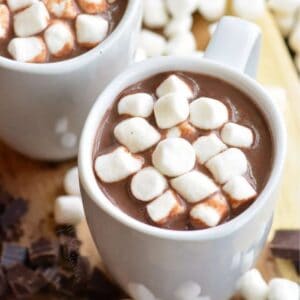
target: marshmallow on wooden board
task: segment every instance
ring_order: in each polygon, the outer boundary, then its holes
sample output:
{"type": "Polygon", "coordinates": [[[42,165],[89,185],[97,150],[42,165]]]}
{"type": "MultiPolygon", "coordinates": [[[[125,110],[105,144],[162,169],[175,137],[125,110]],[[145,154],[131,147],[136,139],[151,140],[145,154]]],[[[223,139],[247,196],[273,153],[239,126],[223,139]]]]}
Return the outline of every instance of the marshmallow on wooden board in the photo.
{"type": "Polygon", "coordinates": [[[8,37],[8,33],[10,24],[10,13],[8,7],[4,4],[0,4],[0,41],[1,39],[5,39],[8,37]]]}
{"type": "Polygon", "coordinates": [[[19,12],[14,15],[14,28],[15,34],[19,37],[28,37],[39,33],[43,31],[48,25],[50,16],[43,2],[39,1],[31,6],[19,12]]]}
{"type": "Polygon", "coordinates": [[[197,204],[191,209],[190,214],[190,218],[192,226],[196,228],[204,228],[217,226],[224,219],[228,216],[229,210],[228,205],[224,196],[220,193],[216,193],[206,200],[197,204]]]}
{"type": "Polygon", "coordinates": [[[197,99],[190,104],[190,122],[196,127],[200,129],[209,130],[216,129],[220,127],[228,121],[228,111],[226,106],[222,102],[215,99],[204,97],[200,97],[202,98],[197,99]]]}
{"type": "Polygon", "coordinates": [[[103,12],[108,9],[108,4],[106,0],[77,0],[77,1],[79,5],[82,9],[85,12],[89,14],[98,14],[103,12]]]}
{"type": "Polygon", "coordinates": [[[118,113],[121,115],[128,115],[136,117],[142,117],[146,118],[150,116],[152,114],[154,105],[154,101],[152,95],[145,93],[137,93],[133,94],[130,94],[121,98],[118,104],[118,113]]]}
{"type": "Polygon", "coordinates": [[[188,173],[182,175],[171,180],[171,185],[178,193],[181,196],[189,203],[196,203],[201,201],[219,190],[215,183],[209,177],[202,173],[195,170],[188,173]]]}
{"type": "Polygon", "coordinates": [[[191,15],[186,15],[188,16],[184,16],[172,19],[165,27],[164,30],[164,34],[168,37],[170,38],[184,33],[187,32],[191,31],[193,22],[193,19],[191,15]]]}
{"type": "Polygon", "coordinates": [[[44,0],[44,4],[45,3],[48,10],[52,15],[58,18],[71,19],[75,19],[79,12],[79,11],[75,4],[74,0],[44,0]]]}
{"type": "Polygon", "coordinates": [[[160,98],[155,102],[154,107],[154,113],[156,122],[159,128],[164,129],[171,128],[184,121],[188,119],[189,113],[189,103],[187,99],[179,93],[172,93],[164,96],[160,98]]]}
{"type": "Polygon", "coordinates": [[[81,14],[77,16],[75,25],[76,29],[76,34],[78,43],[82,46],[87,48],[91,48],[102,42],[107,35],[109,25],[107,20],[100,16],[96,15],[81,14]]]}
{"type": "Polygon", "coordinates": [[[147,212],[149,216],[153,222],[159,225],[162,225],[178,215],[184,212],[185,208],[181,202],[180,204],[180,201],[177,195],[171,190],[167,190],[166,192],[157,198],[147,205],[147,212]]]}
{"type": "Polygon", "coordinates": [[[236,15],[239,17],[249,20],[257,20],[263,17],[264,14],[266,10],[266,7],[265,0],[233,0],[233,9],[236,15]]]}
{"type": "Polygon", "coordinates": [[[219,139],[215,133],[211,133],[210,135],[204,136],[199,137],[193,144],[196,153],[197,159],[202,165],[214,156],[218,154],[224,150],[228,147],[219,139]]]}
{"type": "Polygon", "coordinates": [[[290,14],[284,15],[286,14],[281,14],[275,13],[274,16],[276,22],[281,33],[284,37],[288,37],[294,27],[296,19],[295,14],[290,14]]]}
{"type": "Polygon", "coordinates": [[[85,217],[83,205],[81,197],[77,196],[61,196],[57,198],[56,198],[54,210],[54,214],[55,222],[58,224],[75,225],[77,224],[85,217]]]}
{"type": "Polygon", "coordinates": [[[68,55],[73,50],[74,46],[74,37],[72,32],[71,29],[68,24],[60,21],[56,21],[58,22],[55,22],[47,28],[44,34],[45,41],[50,53],[55,57],[62,57],[68,55]]]}
{"type": "Polygon", "coordinates": [[[149,28],[161,28],[165,26],[168,22],[169,18],[164,0],[143,0],[143,21],[145,25],[149,28]]]}
{"type": "Polygon", "coordinates": [[[28,7],[32,5],[33,4],[38,2],[38,0],[7,0],[7,4],[9,8],[12,12],[16,12],[17,11],[28,7]]]}
{"type": "Polygon", "coordinates": [[[300,53],[300,21],[298,21],[294,27],[289,37],[289,39],[288,41],[291,48],[293,50],[297,53],[300,53]]]}
{"type": "Polygon", "coordinates": [[[145,51],[147,55],[147,57],[151,57],[163,55],[165,52],[167,43],[165,38],[161,35],[157,33],[153,32],[149,30],[144,29],[140,31],[139,40],[139,47],[143,48],[145,51]]]}
{"type": "Polygon", "coordinates": [[[173,17],[179,17],[193,14],[197,8],[198,0],[166,0],[166,4],[169,11],[173,17]]]}
{"type": "Polygon", "coordinates": [[[139,47],[140,48],[137,48],[135,53],[134,62],[140,62],[146,59],[147,59],[147,54],[145,50],[143,48],[139,47]]]}
{"type": "Polygon", "coordinates": [[[210,21],[214,21],[221,18],[221,17],[225,15],[227,0],[208,0],[210,1],[204,0],[199,0],[199,2],[198,6],[200,14],[207,20],[210,21]]]}
{"type": "Polygon", "coordinates": [[[190,171],[194,167],[196,160],[195,152],[192,146],[189,142],[184,139],[180,138],[167,138],[159,143],[155,149],[152,155],[152,161],[154,166],[164,175],[172,177],[176,177],[190,171]]]}
{"type": "Polygon", "coordinates": [[[116,149],[110,153],[98,156],[95,162],[94,168],[97,176],[104,182],[111,183],[120,181],[135,173],[141,169],[144,163],[144,158],[130,154],[126,148],[121,146],[116,149]]]}
{"type": "Polygon", "coordinates": [[[65,174],[63,183],[65,192],[69,195],[75,195],[80,196],[80,188],[79,179],[78,168],[76,167],[72,167],[74,168],[69,169],[66,174],[65,174]]]}
{"type": "Polygon", "coordinates": [[[184,122],[179,125],[175,127],[173,127],[167,130],[166,137],[168,138],[177,137],[181,137],[186,139],[189,141],[193,141],[197,138],[198,132],[196,128],[192,126],[189,122],[184,122]]]}
{"type": "Polygon", "coordinates": [[[195,51],[197,47],[195,38],[193,34],[193,33],[186,31],[188,32],[181,33],[170,38],[166,46],[166,50],[165,50],[167,55],[176,55],[178,56],[183,55],[187,55],[191,54],[195,51]]]}
{"type": "Polygon", "coordinates": [[[159,196],[167,189],[168,185],[166,178],[158,172],[154,167],[148,167],[141,170],[132,177],[130,188],[131,186],[131,191],[134,197],[139,200],[147,202],[159,196]]]}
{"type": "Polygon", "coordinates": [[[209,160],[206,164],[206,166],[210,171],[214,177],[217,182],[222,184],[225,183],[233,177],[238,175],[242,175],[246,173],[248,168],[248,162],[246,157],[244,153],[240,149],[234,148],[230,148],[215,156],[209,160]]]}
{"type": "Polygon", "coordinates": [[[245,300],[266,300],[267,298],[268,291],[268,287],[260,272],[256,269],[251,269],[251,270],[245,273],[239,280],[237,284],[237,290],[245,300]]]}
{"type": "Polygon", "coordinates": [[[277,278],[273,278],[269,283],[268,300],[299,300],[300,298],[300,288],[298,284],[289,280],[285,279],[277,278]]]}
{"type": "Polygon", "coordinates": [[[291,14],[295,13],[300,6],[300,0],[269,0],[268,3],[269,8],[270,8],[275,12],[279,14],[291,14]]]}
{"type": "Polygon", "coordinates": [[[151,125],[150,125],[148,121],[142,118],[138,117],[133,117],[120,122],[114,129],[114,135],[119,142],[128,148],[130,152],[135,153],[144,151],[155,145],[160,140],[161,136],[159,132],[151,125]]]}
{"type": "Polygon", "coordinates": [[[8,51],[14,60],[21,62],[27,62],[38,63],[45,62],[47,57],[47,51],[46,46],[44,42],[41,38],[37,37],[29,37],[25,38],[13,38],[8,45],[8,51]]]}

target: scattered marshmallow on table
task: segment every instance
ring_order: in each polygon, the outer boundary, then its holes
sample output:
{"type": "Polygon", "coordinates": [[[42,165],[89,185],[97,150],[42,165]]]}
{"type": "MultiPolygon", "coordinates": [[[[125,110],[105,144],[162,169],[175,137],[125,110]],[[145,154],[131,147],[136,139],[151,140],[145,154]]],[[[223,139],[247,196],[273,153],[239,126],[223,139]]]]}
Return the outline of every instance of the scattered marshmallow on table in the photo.
{"type": "Polygon", "coordinates": [[[122,97],[120,100],[118,104],[118,112],[120,115],[124,115],[122,114],[138,117],[142,117],[146,118],[150,116],[152,114],[154,105],[154,101],[152,95],[145,93],[134,93],[136,94],[132,94],[122,97]]]}
{"type": "Polygon", "coordinates": [[[196,160],[195,152],[192,146],[189,142],[184,139],[180,138],[169,138],[160,142],[155,149],[152,155],[152,161],[154,166],[163,174],[167,176],[174,177],[179,176],[190,171],[194,167],[196,160]]]}
{"type": "Polygon", "coordinates": [[[214,21],[221,18],[225,13],[226,8],[227,0],[208,0],[210,1],[204,0],[199,0],[198,6],[200,14],[207,20],[210,21],[214,21]]]}
{"type": "Polygon", "coordinates": [[[300,294],[299,285],[296,283],[286,279],[275,278],[270,281],[269,284],[268,300],[299,300],[300,298],[300,294]]]}
{"type": "Polygon", "coordinates": [[[192,32],[185,32],[174,36],[167,41],[166,49],[165,51],[167,55],[187,55],[191,54],[195,51],[196,51],[197,47],[195,38],[192,32]]]}
{"type": "Polygon", "coordinates": [[[65,175],[63,185],[64,183],[64,189],[67,194],[72,195],[76,195],[80,196],[80,188],[79,179],[78,168],[76,167],[72,167],[74,168],[69,169],[65,175]]]}
{"type": "Polygon", "coordinates": [[[289,40],[288,40],[290,48],[293,50],[297,53],[300,53],[300,21],[298,21],[294,27],[289,37],[289,40]]]}
{"type": "Polygon", "coordinates": [[[167,189],[168,185],[166,178],[158,172],[154,167],[148,167],[141,170],[132,177],[130,188],[131,186],[131,191],[134,197],[139,200],[147,202],[159,196],[167,189]]]}
{"type": "Polygon", "coordinates": [[[85,217],[84,212],[83,205],[81,197],[77,196],[61,196],[57,198],[56,198],[54,210],[54,214],[55,222],[58,224],[76,225],[77,224],[85,217]]]}
{"type": "Polygon", "coordinates": [[[82,9],[84,11],[87,13],[91,14],[95,14],[104,12],[108,7],[106,0],[77,0],[77,1],[79,5],[82,9]]]}
{"type": "Polygon", "coordinates": [[[266,10],[266,7],[265,0],[233,0],[233,9],[236,15],[239,17],[250,20],[257,20],[261,18],[264,14],[266,10]]]}
{"type": "Polygon", "coordinates": [[[165,27],[164,30],[164,34],[168,37],[170,38],[178,35],[187,32],[191,31],[193,22],[193,19],[191,15],[186,15],[188,16],[184,16],[172,19],[165,27]]]}
{"type": "Polygon", "coordinates": [[[132,154],[128,152],[128,150],[124,147],[119,147],[110,153],[98,156],[95,161],[95,165],[94,166],[96,174],[99,178],[101,180],[108,183],[117,182],[122,180],[135,173],[141,169],[144,163],[144,159],[141,157],[132,154]]]}
{"type": "Polygon", "coordinates": [[[216,185],[209,177],[202,173],[195,170],[188,173],[182,175],[171,180],[171,185],[187,202],[192,203],[197,203],[218,191],[218,187],[216,185]]]}
{"type": "Polygon", "coordinates": [[[135,153],[144,151],[155,145],[160,140],[161,136],[159,132],[146,120],[142,118],[138,117],[133,117],[120,122],[114,129],[114,135],[119,142],[128,148],[130,152],[135,153]]]}
{"type": "Polygon", "coordinates": [[[198,133],[196,128],[192,126],[189,122],[184,122],[179,125],[175,127],[168,129],[166,136],[168,138],[177,137],[181,137],[186,139],[190,141],[194,141],[196,138],[198,133]]]}
{"type": "Polygon", "coordinates": [[[210,130],[216,129],[220,127],[228,121],[228,111],[226,106],[221,102],[215,99],[204,97],[200,97],[202,98],[197,99],[190,104],[190,122],[199,129],[210,130]]]}
{"type": "Polygon", "coordinates": [[[163,194],[159,197],[157,198],[147,205],[147,210],[148,214],[152,221],[160,225],[162,225],[167,222],[172,218],[184,212],[185,208],[179,201],[178,197],[176,195],[173,191],[169,190],[163,194]]]}
{"type": "Polygon", "coordinates": [[[173,17],[179,17],[193,14],[193,13],[197,8],[198,0],[166,0],[166,4],[169,11],[173,17]]]}
{"type": "Polygon", "coordinates": [[[298,0],[269,0],[268,3],[269,8],[270,8],[275,12],[281,14],[290,14],[295,13],[300,6],[300,1],[298,0]]]}
{"type": "Polygon", "coordinates": [[[166,49],[166,43],[167,45],[166,39],[162,36],[156,33],[149,30],[144,29],[140,31],[139,40],[139,47],[140,47],[146,51],[147,57],[159,56],[164,54],[166,49]]]}
{"type": "Polygon", "coordinates": [[[206,167],[210,170],[216,181],[222,184],[225,183],[233,177],[239,175],[245,174],[248,168],[248,162],[246,157],[244,153],[240,149],[234,148],[230,148],[211,158],[206,164],[206,167]]]}
{"type": "MultiPolygon", "coordinates": [[[[244,274],[239,280],[237,284],[237,289],[240,294],[246,299],[244,300],[265,300],[267,299],[268,291],[268,287],[260,272],[256,269],[252,269],[244,274]]],[[[286,300],[288,299],[287,297],[286,300]]],[[[280,299],[283,300],[285,299],[280,299]]]]}
{"type": "Polygon", "coordinates": [[[168,23],[169,19],[169,18],[164,0],[143,0],[143,21],[146,26],[150,28],[159,28],[163,27],[168,23]]]}
{"type": "Polygon", "coordinates": [[[0,40],[3,39],[7,38],[8,34],[9,27],[10,23],[10,13],[6,5],[2,4],[0,4],[0,40]]]}
{"type": "Polygon", "coordinates": [[[9,8],[12,12],[16,12],[17,11],[28,7],[35,3],[40,2],[37,0],[7,0],[7,4],[9,8]]]}
{"type": "Polygon", "coordinates": [[[50,16],[43,2],[40,1],[14,15],[14,28],[15,34],[19,37],[28,37],[39,33],[43,31],[48,25],[50,16]]]}
{"type": "Polygon", "coordinates": [[[76,7],[74,0],[44,0],[44,1],[49,12],[54,16],[60,18],[71,19],[75,19],[79,12],[77,8],[76,7]]]}

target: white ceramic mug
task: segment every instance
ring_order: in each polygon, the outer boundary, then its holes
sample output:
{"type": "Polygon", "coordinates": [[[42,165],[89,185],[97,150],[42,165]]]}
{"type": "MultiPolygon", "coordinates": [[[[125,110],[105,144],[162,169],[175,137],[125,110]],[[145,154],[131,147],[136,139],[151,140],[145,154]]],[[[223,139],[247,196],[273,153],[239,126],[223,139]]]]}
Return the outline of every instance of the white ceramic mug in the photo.
{"type": "Polygon", "coordinates": [[[91,107],[98,95],[114,76],[127,67],[133,60],[136,44],[141,22],[141,0],[129,0],[125,13],[116,29],[99,45],[93,49],[75,58],[55,63],[35,64],[17,62],[0,56],[0,138],[16,150],[32,158],[50,160],[61,160],[73,157],[77,154],[79,137],[86,117],[91,107]]]}
{"type": "Polygon", "coordinates": [[[233,294],[237,280],[241,274],[253,266],[260,251],[265,243],[272,221],[277,189],[283,168],[286,143],[284,124],[281,116],[264,90],[251,76],[254,76],[257,64],[259,49],[260,32],[257,26],[245,21],[231,17],[223,18],[205,55],[206,59],[170,57],[152,59],[131,67],[113,81],[99,97],[87,119],[82,136],[79,153],[79,170],[86,215],[89,226],[105,265],[116,281],[136,300],[152,300],[156,299],[167,300],[191,300],[196,299],[225,300],[233,294]],[[260,109],[268,123],[273,139],[274,160],[270,177],[264,189],[255,202],[244,212],[232,220],[217,227],[205,230],[182,232],[163,229],[144,224],[125,214],[108,200],[99,187],[93,171],[92,154],[97,130],[105,113],[122,90],[135,83],[158,73],[169,71],[184,71],[205,74],[224,80],[247,94],[260,109]]]}

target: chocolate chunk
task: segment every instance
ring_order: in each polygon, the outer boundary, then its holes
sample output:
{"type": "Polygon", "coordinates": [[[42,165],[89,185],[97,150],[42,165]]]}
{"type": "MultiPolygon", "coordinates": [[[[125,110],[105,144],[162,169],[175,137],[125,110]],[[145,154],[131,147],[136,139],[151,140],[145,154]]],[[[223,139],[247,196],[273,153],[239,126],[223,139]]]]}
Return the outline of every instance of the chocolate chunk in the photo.
{"type": "Polygon", "coordinates": [[[76,263],[77,259],[79,255],[79,250],[81,243],[77,238],[65,235],[60,235],[59,237],[59,241],[63,258],[67,260],[73,262],[71,263],[76,263]]]}
{"type": "Polygon", "coordinates": [[[76,286],[77,284],[81,289],[86,286],[86,284],[89,280],[91,276],[91,270],[92,272],[91,266],[87,257],[82,256],[78,256],[77,261],[77,263],[74,269],[74,274],[76,286]]]}
{"type": "Polygon", "coordinates": [[[2,268],[0,268],[0,297],[4,296],[6,293],[8,285],[7,286],[6,274],[5,276],[4,272],[2,268]]]}
{"type": "Polygon", "coordinates": [[[71,225],[60,225],[56,227],[56,232],[57,236],[63,235],[67,236],[76,237],[76,232],[75,228],[71,225]]]}
{"type": "Polygon", "coordinates": [[[17,264],[21,264],[25,263],[27,256],[27,250],[26,248],[14,243],[3,243],[2,248],[1,260],[0,263],[3,267],[8,268],[12,266],[17,264]]]}
{"type": "Polygon", "coordinates": [[[274,256],[277,257],[285,259],[289,259],[293,261],[300,261],[300,230],[280,230],[276,231],[275,236],[270,245],[271,250],[274,256]]]}

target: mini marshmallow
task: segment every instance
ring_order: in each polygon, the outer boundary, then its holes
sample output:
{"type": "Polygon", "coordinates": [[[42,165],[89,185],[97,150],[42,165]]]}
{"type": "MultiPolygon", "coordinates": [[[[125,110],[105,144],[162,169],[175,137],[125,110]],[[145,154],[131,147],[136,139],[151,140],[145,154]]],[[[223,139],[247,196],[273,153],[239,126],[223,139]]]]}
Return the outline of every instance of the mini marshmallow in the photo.
{"type": "Polygon", "coordinates": [[[7,0],[7,4],[10,10],[13,12],[26,8],[32,5],[33,4],[38,2],[38,0],[7,0]]]}
{"type": "Polygon", "coordinates": [[[166,136],[167,138],[178,137],[182,137],[188,140],[189,141],[194,141],[196,138],[198,133],[196,129],[192,125],[187,122],[184,122],[177,126],[170,129],[168,129],[166,136]]]}
{"type": "Polygon", "coordinates": [[[144,151],[148,149],[154,145],[159,141],[161,137],[159,132],[144,119],[139,117],[130,118],[125,120],[121,122],[115,127],[114,131],[114,135],[119,142],[124,145],[128,148],[130,152],[135,153],[144,151]]]}
{"type": "Polygon", "coordinates": [[[83,205],[81,197],[77,196],[61,196],[57,198],[56,198],[54,210],[54,214],[55,222],[58,224],[76,225],[85,217],[84,212],[83,205]]]}
{"type": "Polygon", "coordinates": [[[169,11],[174,18],[183,16],[192,15],[195,11],[197,8],[197,4],[198,0],[166,0],[166,4],[169,11]]]}
{"type": "Polygon", "coordinates": [[[198,6],[200,14],[207,20],[210,21],[214,21],[221,18],[221,17],[225,15],[227,0],[209,0],[211,1],[203,0],[199,0],[199,2],[198,6]]]}
{"type": "Polygon", "coordinates": [[[228,111],[225,105],[221,102],[215,99],[204,97],[200,97],[202,98],[197,99],[190,104],[190,122],[199,129],[210,130],[216,129],[220,127],[228,121],[228,111]]]}
{"type": "Polygon", "coordinates": [[[134,93],[136,94],[132,94],[122,97],[118,104],[118,112],[121,116],[123,114],[138,117],[142,117],[146,118],[150,116],[151,115],[153,111],[154,103],[153,97],[149,94],[145,93],[134,93]]]}
{"type": "Polygon", "coordinates": [[[195,152],[192,146],[189,142],[184,139],[180,138],[169,138],[160,142],[157,146],[152,155],[152,161],[154,166],[163,174],[167,176],[174,177],[179,176],[190,171],[194,167],[196,159],[195,152]]]}
{"type": "Polygon", "coordinates": [[[264,14],[266,10],[266,7],[265,0],[233,0],[233,9],[236,15],[239,17],[250,20],[257,20],[263,17],[264,14]]]}
{"type": "Polygon", "coordinates": [[[144,60],[147,59],[147,55],[145,50],[142,48],[140,47],[136,49],[136,50],[134,61],[137,62],[135,63],[140,62],[144,60]]]}
{"type": "Polygon", "coordinates": [[[49,14],[43,2],[39,1],[28,8],[14,15],[14,30],[16,35],[20,37],[28,37],[37,34],[41,32],[48,26],[49,18],[49,14]]]}
{"type": "Polygon", "coordinates": [[[144,163],[144,159],[141,157],[132,155],[125,147],[119,147],[112,152],[98,157],[96,158],[95,165],[95,171],[100,180],[104,182],[110,183],[120,181],[135,173],[141,169],[144,163]]]}
{"type": "Polygon", "coordinates": [[[209,134],[211,135],[206,136],[202,136],[197,139],[194,143],[193,146],[196,152],[196,155],[198,160],[202,165],[214,156],[218,154],[224,150],[228,148],[227,147],[214,133],[209,134]]]}
{"type": "Polygon", "coordinates": [[[98,14],[104,12],[108,7],[106,0],[77,0],[78,2],[78,3],[82,9],[84,11],[89,14],[98,14]]]}
{"type": "Polygon", "coordinates": [[[2,4],[0,4],[0,40],[3,39],[7,38],[8,34],[9,27],[10,23],[10,13],[6,5],[2,4]]]}
{"type": "Polygon", "coordinates": [[[49,12],[54,16],[58,18],[71,19],[75,19],[79,12],[74,2],[74,0],[44,0],[44,1],[49,12]]]}
{"type": "Polygon", "coordinates": [[[300,1],[298,0],[269,0],[268,2],[268,6],[275,12],[279,14],[291,14],[295,13],[300,6],[300,1]]]}
{"type": "Polygon", "coordinates": [[[149,30],[144,29],[140,31],[139,43],[139,47],[140,47],[144,49],[147,55],[147,57],[151,57],[163,55],[165,53],[166,45],[166,41],[164,37],[156,33],[149,30]]]}
{"type": "Polygon", "coordinates": [[[254,138],[252,130],[247,127],[230,122],[226,124],[225,125],[221,131],[221,137],[224,143],[231,146],[237,147],[250,148],[254,141],[254,138]]]}
{"type": "Polygon", "coordinates": [[[197,47],[195,38],[192,32],[186,32],[178,34],[170,39],[169,40],[166,47],[166,54],[169,55],[187,55],[191,54],[195,51],[196,51],[197,47]]]}
{"type": "Polygon", "coordinates": [[[46,47],[42,39],[37,37],[29,37],[27,38],[13,38],[8,45],[8,51],[13,58],[14,59],[20,62],[31,62],[36,63],[45,62],[47,56],[47,52],[46,47]]]}
{"type": "Polygon", "coordinates": [[[183,97],[188,99],[193,97],[193,93],[191,89],[186,82],[185,82],[177,76],[175,75],[171,75],[161,83],[156,90],[156,93],[159,98],[164,96],[170,93],[174,93],[179,94],[183,97]]]}
{"type": "Polygon", "coordinates": [[[69,169],[65,175],[63,183],[65,192],[69,195],[75,195],[80,196],[80,186],[79,181],[78,168],[76,167],[72,167],[74,168],[69,169]]]}
{"type": "Polygon", "coordinates": [[[274,17],[277,24],[280,30],[280,31],[284,37],[288,37],[292,30],[295,24],[295,15],[293,14],[284,15],[280,14],[274,14],[274,17]]]}
{"type": "Polygon", "coordinates": [[[237,284],[237,289],[238,291],[245,300],[266,300],[267,298],[268,291],[268,287],[260,272],[256,269],[252,269],[244,274],[239,280],[237,284]]]}
{"type": "Polygon", "coordinates": [[[193,23],[193,19],[191,15],[181,17],[172,19],[166,26],[164,29],[164,34],[168,37],[170,38],[184,33],[187,32],[191,31],[193,23]]]}
{"type": "Polygon", "coordinates": [[[286,279],[275,278],[270,281],[269,284],[268,300],[299,300],[300,298],[300,294],[299,285],[296,283],[286,279]]]}
{"type": "Polygon", "coordinates": [[[45,32],[44,37],[45,37],[45,41],[49,50],[49,51],[53,56],[58,57],[66,56],[67,55],[73,50],[74,46],[74,38],[71,30],[68,24],[58,21],[49,26],[45,32]]]}
{"type": "Polygon", "coordinates": [[[294,27],[294,28],[291,33],[288,41],[291,48],[293,50],[297,53],[300,53],[300,20],[294,27]]]}
{"type": "Polygon", "coordinates": [[[218,187],[216,185],[209,177],[198,171],[193,171],[189,172],[171,180],[171,185],[187,202],[192,203],[197,203],[218,191],[218,187]]]}
{"type": "Polygon", "coordinates": [[[77,40],[80,45],[87,48],[91,48],[103,41],[107,34],[109,25],[107,20],[100,16],[94,15],[80,14],[82,15],[77,16],[75,25],[76,29],[77,40]]]}
{"type": "Polygon", "coordinates": [[[154,167],[148,167],[143,169],[134,175],[131,182],[131,191],[135,198],[139,200],[147,202],[159,196],[167,189],[168,185],[167,181],[164,176],[159,173],[154,167]]]}
{"type": "Polygon", "coordinates": [[[159,28],[163,27],[167,24],[169,19],[164,0],[143,0],[143,21],[145,25],[149,28],[159,28]]]}
{"type": "Polygon", "coordinates": [[[159,128],[163,129],[170,128],[188,119],[189,113],[189,105],[188,100],[181,95],[182,94],[173,93],[172,94],[168,94],[160,98],[155,102],[154,107],[154,113],[156,122],[159,128]]]}
{"type": "Polygon", "coordinates": [[[173,191],[169,190],[163,194],[147,205],[147,210],[148,214],[152,221],[160,225],[162,225],[168,221],[172,218],[184,212],[185,209],[183,205],[180,203],[178,198],[173,191]]]}
{"type": "Polygon", "coordinates": [[[206,164],[206,166],[210,171],[213,175],[217,182],[221,183],[221,184],[225,183],[233,177],[245,174],[248,168],[248,164],[247,159],[244,153],[239,149],[235,148],[231,148],[224,151],[210,159],[206,164]]]}

